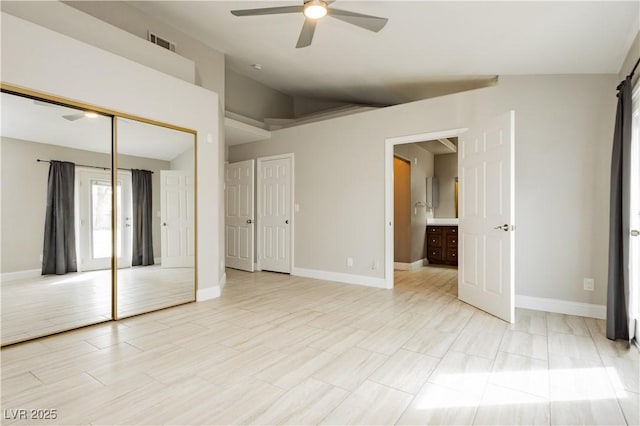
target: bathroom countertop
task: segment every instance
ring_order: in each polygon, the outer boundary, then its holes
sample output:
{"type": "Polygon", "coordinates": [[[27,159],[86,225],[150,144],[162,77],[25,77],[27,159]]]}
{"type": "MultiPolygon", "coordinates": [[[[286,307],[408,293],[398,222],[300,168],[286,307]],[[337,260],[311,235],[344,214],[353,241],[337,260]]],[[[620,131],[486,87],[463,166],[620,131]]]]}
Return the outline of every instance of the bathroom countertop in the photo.
{"type": "Polygon", "coordinates": [[[458,224],[458,218],[428,218],[427,221],[427,225],[432,225],[451,226],[457,226],[458,224]]]}

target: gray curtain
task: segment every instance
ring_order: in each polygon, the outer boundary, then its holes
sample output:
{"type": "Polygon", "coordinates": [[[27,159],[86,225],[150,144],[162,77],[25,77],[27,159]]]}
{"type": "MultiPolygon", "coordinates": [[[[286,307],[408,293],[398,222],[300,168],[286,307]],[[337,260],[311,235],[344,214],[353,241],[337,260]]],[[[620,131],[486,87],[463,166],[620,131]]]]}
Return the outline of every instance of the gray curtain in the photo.
{"type": "Polygon", "coordinates": [[[132,266],[139,266],[154,265],[152,226],[152,172],[144,170],[132,169],[132,176],[133,223],[133,243],[132,266]]]}
{"type": "Polygon", "coordinates": [[[74,197],[75,177],[75,164],[69,162],[51,161],[49,169],[43,251],[42,275],[55,274],[64,274],[77,271],[77,264],[75,242],[74,197]]]}
{"type": "Polygon", "coordinates": [[[611,174],[609,256],[608,286],[607,301],[607,337],[612,340],[621,339],[630,341],[628,315],[629,285],[629,249],[630,215],[631,130],[632,110],[632,77],[630,74],[618,87],[618,101],[613,144],[611,174]]]}

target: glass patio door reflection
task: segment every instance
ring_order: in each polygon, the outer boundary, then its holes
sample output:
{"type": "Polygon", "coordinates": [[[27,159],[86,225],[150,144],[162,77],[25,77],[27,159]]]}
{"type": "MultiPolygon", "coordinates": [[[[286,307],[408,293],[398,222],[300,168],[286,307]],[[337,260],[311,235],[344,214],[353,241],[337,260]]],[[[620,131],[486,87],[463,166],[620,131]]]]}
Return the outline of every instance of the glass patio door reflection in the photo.
{"type": "MultiPolygon", "coordinates": [[[[80,237],[81,267],[83,271],[111,269],[112,245],[112,191],[110,171],[86,169],[81,169],[79,173],[80,201],[80,237]]],[[[126,172],[119,172],[118,177],[116,195],[117,214],[116,241],[116,255],[118,259],[118,267],[129,267],[131,263],[131,176],[126,172]]]]}

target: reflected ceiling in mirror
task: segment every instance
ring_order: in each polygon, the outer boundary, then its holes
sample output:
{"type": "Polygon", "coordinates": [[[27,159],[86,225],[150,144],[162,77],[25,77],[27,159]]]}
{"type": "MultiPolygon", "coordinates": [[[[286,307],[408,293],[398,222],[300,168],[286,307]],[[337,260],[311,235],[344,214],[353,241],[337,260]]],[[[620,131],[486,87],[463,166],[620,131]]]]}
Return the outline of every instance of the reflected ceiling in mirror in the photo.
{"type": "Polygon", "coordinates": [[[1,135],[5,137],[96,152],[111,153],[111,117],[99,115],[91,117],[85,115],[91,112],[2,92],[1,97],[1,135]]]}
{"type": "Polygon", "coordinates": [[[166,161],[171,161],[194,147],[194,135],[186,132],[128,119],[118,118],[118,153],[121,154],[166,161]]]}

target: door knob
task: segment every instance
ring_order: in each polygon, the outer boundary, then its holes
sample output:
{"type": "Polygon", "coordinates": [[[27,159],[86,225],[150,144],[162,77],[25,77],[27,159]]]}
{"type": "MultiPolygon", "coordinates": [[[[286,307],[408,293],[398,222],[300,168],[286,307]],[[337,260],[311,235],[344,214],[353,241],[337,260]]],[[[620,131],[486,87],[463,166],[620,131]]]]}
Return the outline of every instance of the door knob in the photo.
{"type": "Polygon", "coordinates": [[[247,224],[252,224],[253,222],[253,220],[249,219],[247,220],[246,221],[247,224]]]}
{"type": "Polygon", "coordinates": [[[631,236],[638,237],[636,236],[640,236],[640,231],[636,230],[631,230],[630,232],[631,236]]]}
{"type": "Polygon", "coordinates": [[[289,224],[289,220],[285,220],[285,224],[289,224]]]}
{"type": "Polygon", "coordinates": [[[166,222],[162,222],[164,223],[161,225],[166,227],[167,225],[167,223],[166,222]]]}
{"type": "Polygon", "coordinates": [[[506,232],[509,230],[509,226],[508,224],[504,224],[504,225],[494,227],[493,229],[500,230],[502,230],[506,232]]]}

